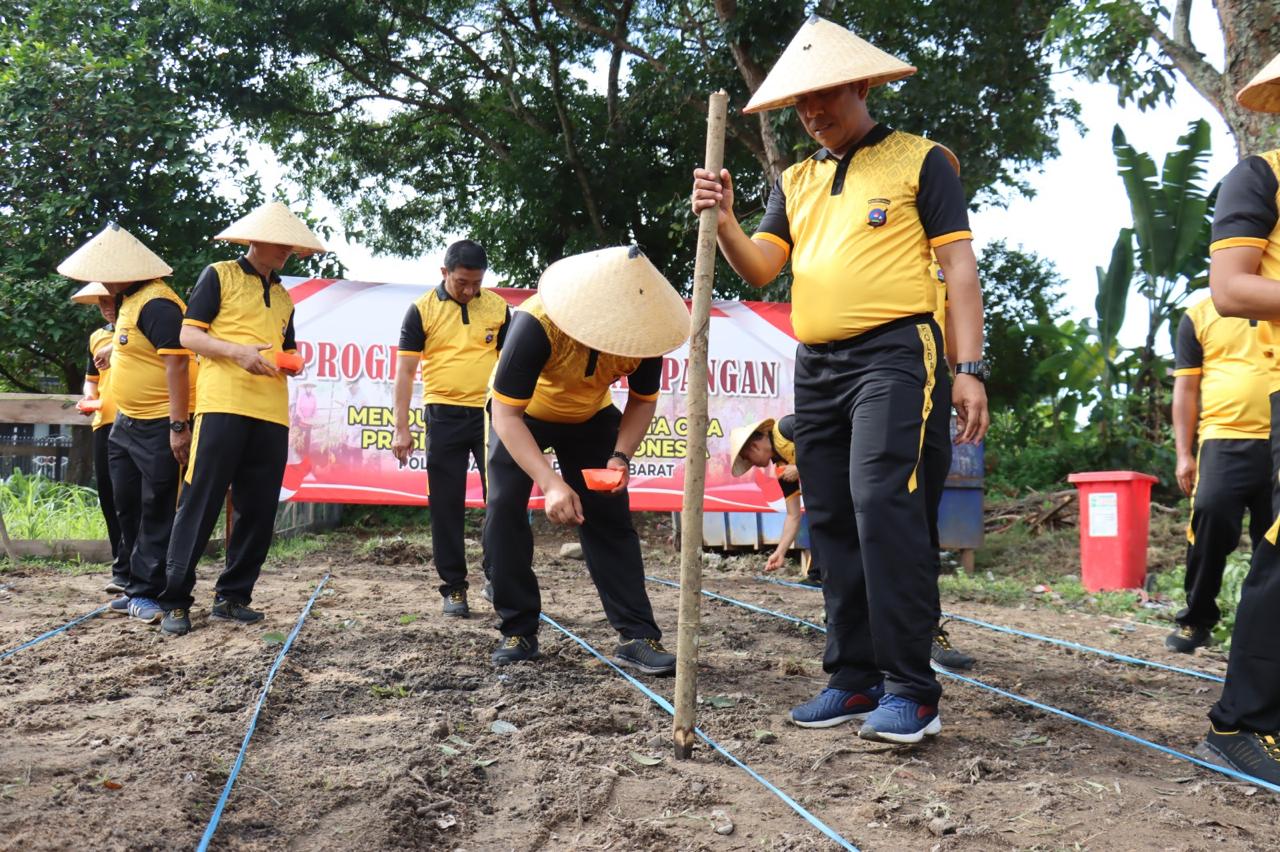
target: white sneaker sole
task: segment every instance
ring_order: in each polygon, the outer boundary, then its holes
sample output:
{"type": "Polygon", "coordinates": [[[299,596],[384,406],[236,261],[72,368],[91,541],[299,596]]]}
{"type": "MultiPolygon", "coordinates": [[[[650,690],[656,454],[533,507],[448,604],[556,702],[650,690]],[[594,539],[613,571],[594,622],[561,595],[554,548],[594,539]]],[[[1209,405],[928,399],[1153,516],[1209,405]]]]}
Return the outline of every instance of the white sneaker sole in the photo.
{"type": "Polygon", "coordinates": [[[926,736],[935,736],[940,733],[942,727],[940,717],[936,717],[922,729],[914,733],[904,734],[881,732],[864,726],[859,732],[859,736],[863,739],[901,744],[912,744],[920,742],[926,736]]]}

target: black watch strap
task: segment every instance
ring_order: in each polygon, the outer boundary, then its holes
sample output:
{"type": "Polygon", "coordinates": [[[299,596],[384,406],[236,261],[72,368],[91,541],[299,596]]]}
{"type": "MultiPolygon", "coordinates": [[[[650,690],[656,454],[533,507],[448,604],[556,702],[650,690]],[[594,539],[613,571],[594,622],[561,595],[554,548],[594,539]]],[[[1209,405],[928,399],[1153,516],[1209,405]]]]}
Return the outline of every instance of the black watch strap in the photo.
{"type": "Polygon", "coordinates": [[[173,421],[171,420],[169,424],[170,430],[174,433],[181,433],[185,431],[189,428],[189,423],[184,420],[173,421]]]}
{"type": "Polygon", "coordinates": [[[983,360],[978,361],[962,362],[957,364],[955,370],[956,375],[966,374],[974,376],[984,383],[990,378],[990,367],[987,361],[983,360]]]}
{"type": "Polygon", "coordinates": [[[621,460],[630,467],[631,462],[631,458],[621,451],[614,450],[610,455],[610,459],[616,458],[621,460]]]}

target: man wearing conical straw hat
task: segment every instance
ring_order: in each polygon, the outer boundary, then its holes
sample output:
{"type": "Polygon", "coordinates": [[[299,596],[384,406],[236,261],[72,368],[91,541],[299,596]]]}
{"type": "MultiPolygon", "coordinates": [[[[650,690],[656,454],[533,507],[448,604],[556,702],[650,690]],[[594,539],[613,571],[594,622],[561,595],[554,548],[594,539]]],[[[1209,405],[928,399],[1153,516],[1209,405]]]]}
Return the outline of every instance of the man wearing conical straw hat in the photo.
{"type": "Polygon", "coordinates": [[[950,290],[949,314],[958,362],[952,398],[961,428],[958,441],[979,441],[988,425],[982,356],[982,311],[965,198],[948,151],[934,142],[880,125],[868,114],[867,97],[871,87],[906,77],[916,70],[829,21],[813,16],[802,26],[745,109],[746,113],[791,106],[821,151],[786,170],[772,189],[764,218],[754,236],[747,237],[734,216],[731,175],[694,171],[693,211],[718,208],[718,243],[726,259],[750,285],[765,286],[790,262],[792,275],[792,321],[798,340],[795,389],[797,459],[805,483],[811,532],[825,560],[823,583],[829,630],[823,663],[830,683],[817,698],[792,710],[792,721],[815,727],[861,718],[863,738],[910,743],[939,732],[940,686],[929,665],[938,608],[935,555],[931,545],[922,455],[931,413],[946,408],[949,379],[941,354],[940,330],[933,318],[937,289],[929,271],[931,250],[936,255],[950,290]]]}
{"type": "Polygon", "coordinates": [[[164,616],[156,600],[164,590],[166,557],[172,526],[181,466],[187,463],[191,440],[189,420],[194,394],[195,367],[180,340],[184,303],[160,278],[172,274],[172,269],[131,234],[113,222],[59,265],[60,274],[76,280],[101,282],[113,296],[116,315],[110,356],[111,396],[118,411],[109,432],[107,455],[113,497],[120,528],[120,546],[128,563],[125,594],[111,603],[111,608],[150,624],[164,616]]]}
{"type": "Polygon", "coordinates": [[[484,540],[491,567],[493,604],[501,620],[502,642],[491,658],[499,665],[537,658],[540,591],[532,566],[533,542],[526,508],[534,482],[545,496],[545,514],[554,523],[577,526],[588,569],[610,624],[621,637],[614,656],[621,664],[651,675],[672,674],[676,658],[664,649],[646,590],[639,540],[631,520],[627,489],[631,459],[652,421],[660,388],[662,356],[680,346],[689,335],[689,313],[684,301],[638,248],[614,247],[565,258],[549,266],[540,277],[539,292],[514,312],[492,383],[490,403],[492,431],[488,453],[488,503],[484,540]],[[610,387],[625,376],[628,390],[623,412],[614,406],[610,387]],[[584,480],[584,469],[593,479],[601,478],[610,490],[592,490],[584,480]],[[554,449],[559,470],[553,469],[542,452],[554,449]]]}
{"type": "Polygon", "coordinates": [[[215,584],[210,617],[242,624],[254,623],[264,616],[250,607],[252,592],[269,549],[289,448],[289,399],[286,377],[292,370],[277,365],[281,355],[296,355],[293,303],[278,274],[290,257],[323,252],[325,248],[307,226],[279,201],[262,205],[217,235],[217,239],[249,246],[246,254],[237,260],[211,264],[198,277],[183,324],[182,342],[200,357],[201,366],[191,460],[169,550],[167,584],[160,602],[167,611],[160,630],[173,636],[189,633],[196,565],[207,544],[229,488],[233,513],[232,536],[226,546],[226,564],[215,584]]]}
{"type": "MultiPolygon", "coordinates": [[[[1204,757],[1272,784],[1280,784],[1280,648],[1274,618],[1280,610],[1280,517],[1276,519],[1261,541],[1256,544],[1237,610],[1226,679],[1220,698],[1210,711],[1211,730],[1196,751],[1204,757]]],[[[1263,350],[1274,350],[1280,340],[1280,151],[1276,149],[1243,159],[1225,178],[1219,188],[1210,244],[1210,287],[1215,308],[1223,316],[1255,319],[1263,350]]],[[[1237,95],[1237,102],[1247,109],[1280,115],[1280,57],[1274,58],[1237,95]]],[[[1272,483],[1280,476],[1280,460],[1275,459],[1280,432],[1280,358],[1270,358],[1270,432],[1273,458],[1272,483]]],[[[1273,512],[1280,500],[1273,494],[1273,512]]]]}
{"type": "Polygon", "coordinates": [[[129,581],[128,556],[120,545],[120,529],[111,482],[108,455],[108,440],[116,415],[116,408],[110,392],[110,358],[116,313],[115,299],[101,282],[90,282],[78,290],[70,299],[74,303],[98,308],[106,324],[90,334],[81,411],[91,416],[94,468],[100,506],[106,523],[112,556],[111,578],[103,591],[124,593],[129,581]]]}

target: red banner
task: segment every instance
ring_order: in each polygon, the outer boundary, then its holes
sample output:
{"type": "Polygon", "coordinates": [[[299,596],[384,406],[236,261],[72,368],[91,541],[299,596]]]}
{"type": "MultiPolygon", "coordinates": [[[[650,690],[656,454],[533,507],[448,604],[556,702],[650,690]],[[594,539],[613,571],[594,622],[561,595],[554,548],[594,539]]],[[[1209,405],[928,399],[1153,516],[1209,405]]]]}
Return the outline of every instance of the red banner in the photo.
{"type": "MultiPolygon", "coordinates": [[[[429,502],[423,453],[417,452],[403,468],[389,451],[394,431],[393,393],[401,318],[410,304],[433,285],[399,285],[323,279],[285,279],[296,306],[295,323],[305,372],[290,382],[291,448],[281,499],[295,501],[424,505],[429,502]]],[[[708,455],[705,506],[707,511],[782,511],[784,507],[777,481],[760,468],[739,479],[731,478],[728,436],[734,426],[766,417],[778,417],[792,410],[795,343],[786,304],[718,301],[713,305],[710,334],[708,455]]],[[[681,505],[687,433],[686,396],[689,381],[686,346],[664,358],[661,392],[654,420],[634,460],[629,499],[634,511],[678,511],[681,505]]],[[[422,429],[421,385],[416,382],[410,425],[418,436],[422,429]]],[[[467,495],[469,505],[484,505],[474,462],[467,495]]],[[[529,290],[497,289],[514,308],[533,293],[529,290]]],[[[615,400],[621,408],[626,396],[625,388],[615,387],[615,400]]],[[[541,498],[536,492],[530,506],[541,507],[541,498]]]]}

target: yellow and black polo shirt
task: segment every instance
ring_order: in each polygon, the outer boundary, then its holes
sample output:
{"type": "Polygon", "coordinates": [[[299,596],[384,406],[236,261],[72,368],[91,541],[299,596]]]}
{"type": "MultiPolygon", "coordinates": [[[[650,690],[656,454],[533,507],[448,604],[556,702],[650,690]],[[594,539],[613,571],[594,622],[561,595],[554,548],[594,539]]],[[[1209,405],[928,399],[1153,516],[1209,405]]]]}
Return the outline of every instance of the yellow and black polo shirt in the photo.
{"type": "MultiPolygon", "coordinates": [[[[1220,186],[1213,222],[1210,253],[1226,248],[1245,246],[1262,249],[1262,255],[1258,275],[1280,283],[1280,215],[1278,208],[1280,189],[1280,148],[1242,160],[1228,174],[1220,186]]],[[[1273,357],[1280,354],[1280,323],[1259,321],[1258,330],[1264,353],[1271,351],[1269,392],[1280,390],[1280,357],[1273,357]]]]}
{"type": "Polygon", "coordinates": [[[1198,429],[1198,439],[1268,439],[1270,430],[1269,381],[1272,357],[1268,355],[1249,319],[1220,317],[1210,299],[1206,298],[1187,309],[1180,322],[1177,333],[1174,376],[1200,375],[1200,413],[1198,429]]]}
{"type": "MultiPolygon", "coordinates": [[[[169,397],[166,371],[163,356],[181,355],[189,358],[191,353],[180,345],[180,334],[184,304],[172,289],[160,279],[135,284],[116,296],[117,319],[114,325],[114,342],[111,358],[111,390],[118,411],[131,418],[144,420],[169,418],[169,397]]],[[[195,405],[196,367],[192,361],[189,373],[191,383],[189,406],[195,405]]]]}
{"type": "Polygon", "coordinates": [[[630,393],[641,400],[656,400],[660,387],[662,358],[630,358],[597,352],[574,340],[557,327],[547,316],[539,295],[533,295],[515,312],[493,377],[492,396],[499,401],[525,409],[526,414],[538,420],[562,423],[582,423],[612,404],[610,385],[627,375],[630,393]]]}
{"type": "Polygon", "coordinates": [[[101,408],[94,412],[91,422],[91,427],[94,431],[103,426],[109,426],[115,421],[116,407],[110,392],[110,368],[99,370],[94,359],[99,350],[112,343],[114,335],[114,325],[109,324],[92,332],[89,339],[89,355],[86,368],[86,381],[97,384],[98,398],[101,402],[101,408]]]}
{"type": "MultiPolygon", "coordinates": [[[[275,352],[294,352],[296,348],[293,320],[294,308],[291,298],[275,273],[264,279],[244,257],[237,260],[215,263],[205,268],[193,289],[183,324],[206,329],[210,335],[221,340],[248,345],[270,343],[271,350],[263,350],[263,358],[273,365],[275,352]]],[[[211,413],[235,414],[289,426],[287,381],[285,375],[265,376],[249,373],[232,359],[201,357],[198,414],[211,413]]]]}
{"type": "Polygon", "coordinates": [[[775,471],[779,476],[778,483],[785,499],[790,499],[800,494],[800,483],[781,479],[781,465],[796,465],[796,456],[794,440],[794,414],[788,414],[776,421],[771,429],[769,434],[773,450],[773,459],[775,466],[775,471]]]}
{"type": "Polygon", "coordinates": [[[497,362],[498,353],[503,344],[509,318],[509,309],[504,299],[492,291],[483,289],[468,303],[463,305],[452,298],[442,283],[415,301],[403,318],[398,353],[402,355],[418,355],[422,361],[424,404],[448,404],[469,407],[484,407],[489,379],[497,362]]]}
{"type": "Polygon", "coordinates": [[[946,150],[930,140],[877,125],[840,159],[825,148],[810,158],[787,169],[773,187],[764,216],[753,239],[769,241],[788,251],[792,274],[792,323],[799,341],[814,345],[853,337],[896,319],[935,312],[937,282],[930,272],[931,250],[955,241],[972,239],[963,189],[946,150]]]}

